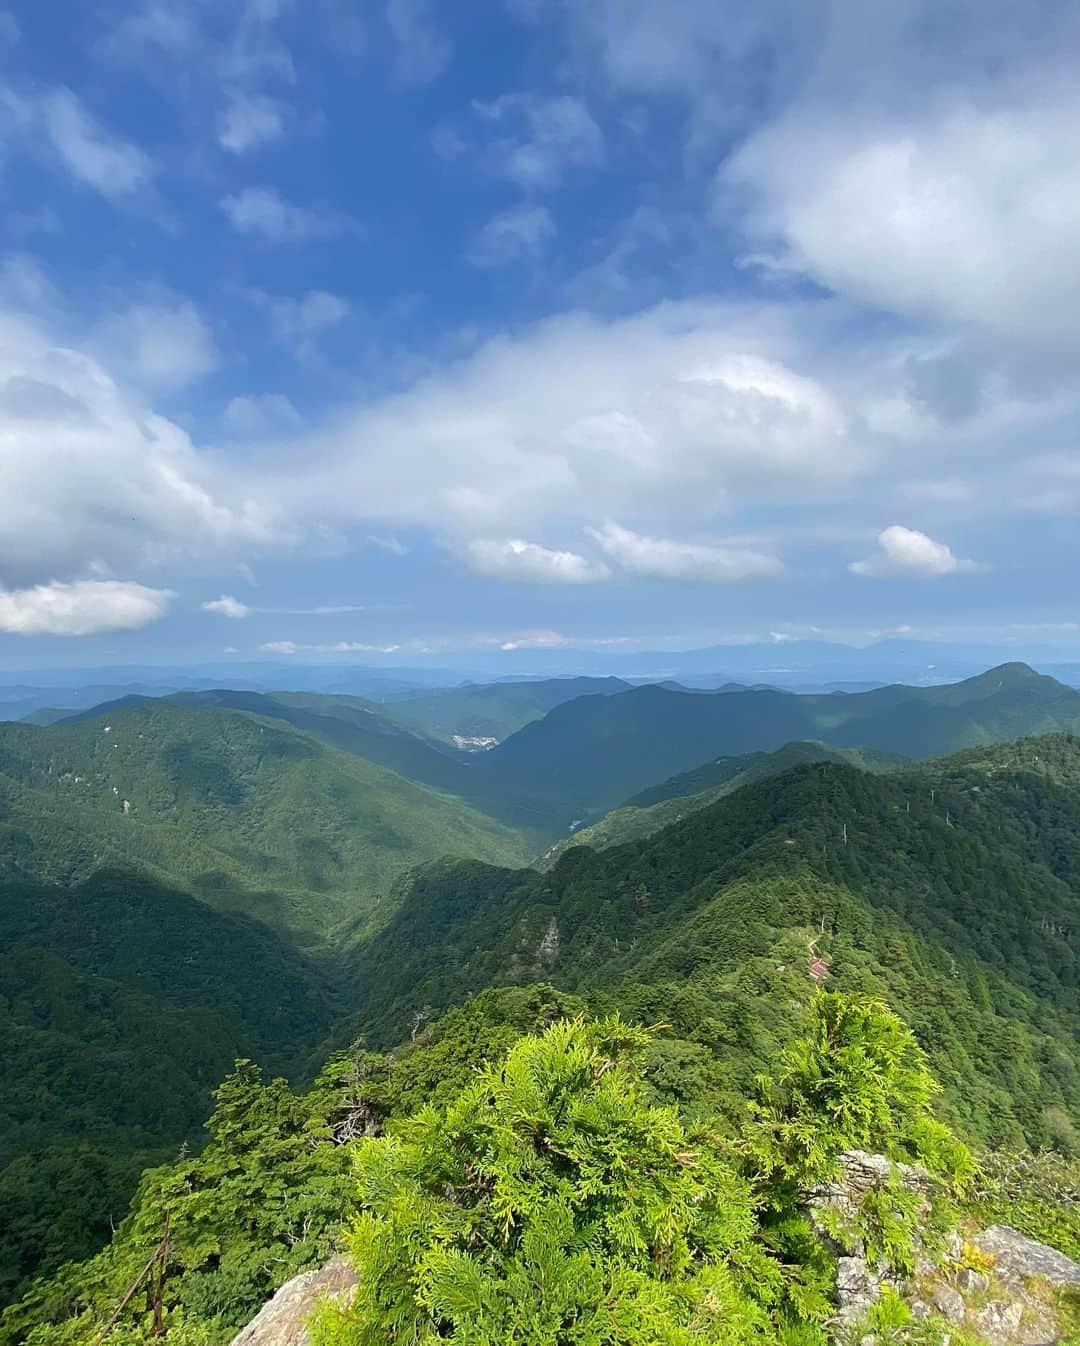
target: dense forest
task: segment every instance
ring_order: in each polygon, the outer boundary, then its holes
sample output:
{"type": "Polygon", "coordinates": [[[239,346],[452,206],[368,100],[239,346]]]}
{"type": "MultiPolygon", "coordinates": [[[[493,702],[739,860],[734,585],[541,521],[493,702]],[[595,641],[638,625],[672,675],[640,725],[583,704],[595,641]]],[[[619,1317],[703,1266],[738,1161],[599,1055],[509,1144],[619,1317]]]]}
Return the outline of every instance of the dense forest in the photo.
{"type": "MultiPolygon", "coordinates": [[[[805,994],[787,1026],[786,1042],[731,1110],[719,1070],[702,1069],[668,1028],[641,1028],[614,1014],[588,1019],[581,999],[541,986],[482,992],[386,1056],[355,1046],[331,1058],[305,1095],[242,1060],[217,1090],[205,1147],[146,1173],[130,1212],[105,1250],[42,1281],[0,1318],[0,1342],[58,1346],[93,1341],[103,1328],[132,1344],[166,1333],[172,1341],[218,1346],[249,1318],[276,1285],[327,1258],[345,1239],[359,1274],[359,1292],[347,1308],[327,1311],[314,1328],[319,1343],[455,1339],[478,1342],[740,1342],[762,1346],[824,1346],[837,1256],[813,1234],[805,1193],[831,1174],[839,1152],[856,1146],[923,1165],[931,1186],[931,1209],[917,1211],[899,1191],[860,1210],[860,1236],[891,1264],[913,1266],[918,1246],[935,1246],[949,1226],[999,1218],[1080,1254],[1075,1195],[1079,1165],[1047,1156],[1028,1162],[1020,1185],[1012,1156],[978,1168],[968,1148],[934,1115],[935,1082],[910,1031],[877,1000],[817,990],[805,994]]],[[[911,1321],[903,1302],[887,1296],[870,1325],[894,1330],[911,1321]]],[[[917,1340],[943,1343],[948,1323],[934,1320],[917,1340]]],[[[1080,1322],[1074,1297],[1057,1304],[1062,1321],[1080,1322]]]]}
{"type": "MultiPolygon", "coordinates": [[[[101,1283],[104,1298],[145,1243],[162,1207],[146,1207],[146,1179],[125,1230],[140,1230],[129,1252],[94,1254],[119,1224],[140,1172],[202,1172],[222,1138],[199,1139],[213,1089],[239,1057],[294,1083],[261,1084],[248,1066],[228,1085],[294,1125],[334,1127],[344,1071],[379,1127],[431,1100],[448,1104],[478,1063],[508,1050],[520,1035],[568,1014],[663,1026],[636,1054],[647,1092],[685,1119],[736,1131],[761,1077],[792,1049],[820,990],[889,1003],[912,1032],[940,1086],[935,1113],[980,1153],[1080,1155],[1080,741],[1065,733],[978,748],[915,765],[887,753],[808,744],[700,765],[627,803],[638,814],[673,806],[685,815],[616,844],[561,846],[543,870],[518,867],[528,836],[455,795],[372,763],[345,744],[358,707],[341,703],[317,730],[285,717],[313,714],[296,702],[269,716],[199,694],[196,701],[133,703],[52,727],[8,726],[2,740],[0,1027],[0,1297],[54,1296],[121,1257],[101,1283]]],[[[341,1222],[340,1155],[307,1137],[327,1163],[325,1232],[280,1263],[293,1268],[322,1257],[341,1222]]],[[[269,1285],[265,1268],[229,1308],[207,1299],[206,1318],[235,1323],[269,1285]]]]}

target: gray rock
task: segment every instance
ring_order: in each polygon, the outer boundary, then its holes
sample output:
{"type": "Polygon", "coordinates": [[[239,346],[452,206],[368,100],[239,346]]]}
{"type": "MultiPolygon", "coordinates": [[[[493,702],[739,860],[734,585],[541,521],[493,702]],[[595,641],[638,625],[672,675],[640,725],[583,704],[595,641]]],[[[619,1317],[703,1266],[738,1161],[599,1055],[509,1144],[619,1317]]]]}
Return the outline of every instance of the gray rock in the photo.
{"type": "Polygon", "coordinates": [[[989,1278],[982,1273],[969,1268],[963,1268],[956,1277],[958,1288],[965,1294],[977,1295],[985,1292],[989,1287],[989,1278]]]}
{"type": "Polygon", "coordinates": [[[336,1256],[323,1267],[295,1277],[280,1288],[258,1313],[233,1339],[231,1346],[308,1346],[307,1322],[317,1305],[327,1299],[341,1300],[350,1296],[357,1282],[355,1272],[343,1256],[336,1256]]]}
{"type": "Polygon", "coordinates": [[[995,1273],[1001,1281],[1017,1283],[1030,1276],[1039,1276],[1056,1287],[1080,1286],[1080,1264],[1053,1248],[1029,1238],[1007,1226],[994,1225],[990,1227],[974,1239],[976,1246],[994,1258],[995,1273]]]}
{"type": "Polygon", "coordinates": [[[878,1301],[881,1293],[881,1278],[874,1273],[862,1257],[839,1257],[837,1264],[836,1298],[837,1316],[841,1321],[850,1323],[859,1319],[878,1301]]]}
{"type": "Polygon", "coordinates": [[[951,1322],[959,1324],[964,1321],[966,1314],[966,1307],[964,1299],[957,1289],[947,1284],[943,1283],[934,1287],[931,1294],[932,1303],[939,1313],[951,1322]]]}
{"type": "Polygon", "coordinates": [[[1057,1325],[1049,1314],[1041,1307],[1021,1299],[1005,1299],[988,1303],[975,1314],[975,1327],[990,1346],[1051,1346],[1058,1340],[1057,1325]]]}

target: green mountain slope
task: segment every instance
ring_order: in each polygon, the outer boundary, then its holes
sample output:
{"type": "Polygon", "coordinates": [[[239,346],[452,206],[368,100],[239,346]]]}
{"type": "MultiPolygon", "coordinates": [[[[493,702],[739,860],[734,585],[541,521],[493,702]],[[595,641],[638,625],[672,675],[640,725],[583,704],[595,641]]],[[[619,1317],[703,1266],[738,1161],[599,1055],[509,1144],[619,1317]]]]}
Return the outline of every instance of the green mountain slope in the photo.
{"type": "Polygon", "coordinates": [[[569,677],[535,681],[483,684],[394,697],[380,707],[387,718],[453,745],[455,737],[502,740],[525,725],[541,718],[556,706],[584,695],[610,695],[630,689],[632,685],[616,677],[569,677]]]}
{"type": "Polygon", "coordinates": [[[875,774],[895,770],[908,761],[899,755],[858,748],[853,749],[833,748],[821,743],[791,743],[772,753],[754,753],[720,758],[643,791],[590,826],[582,828],[544,853],[541,863],[547,869],[567,850],[579,844],[601,849],[644,838],[735,790],[804,762],[825,761],[844,762],[875,774]]]}
{"type": "Polygon", "coordinates": [[[103,871],[73,888],[7,882],[0,889],[0,1299],[31,1271],[95,1250],[122,1214],[141,1168],[174,1154],[185,1137],[195,1137],[209,1106],[211,1090],[238,1055],[256,1055],[274,1070],[292,1073],[329,1027],[334,1012],[325,977],[270,928],[248,918],[216,912],[189,894],[130,872],[103,871]]]}
{"type": "Polygon", "coordinates": [[[549,841],[558,827],[551,801],[534,801],[527,790],[507,788],[472,770],[472,759],[423,732],[397,724],[386,715],[386,707],[351,696],[311,693],[281,692],[270,694],[218,690],[209,692],[181,693],[166,698],[172,703],[189,706],[213,706],[244,711],[287,723],[332,747],[386,767],[411,780],[457,796],[520,833],[532,849],[549,841]]]}
{"type": "Polygon", "coordinates": [[[1049,1142],[1061,1117],[1080,1119],[1080,904],[1075,845],[1063,855],[1061,837],[1080,836],[1080,742],[1059,737],[878,778],[832,763],[807,764],[746,787],[650,838],[600,853],[574,848],[544,876],[443,862],[420,873],[393,921],[360,951],[354,974],[360,1012],[352,1024],[389,1042],[403,1036],[417,1011],[439,1009],[480,986],[548,979],[568,991],[605,991],[619,1002],[668,1022],[689,1001],[733,1059],[734,1078],[747,1079],[807,983],[810,945],[830,961],[830,985],[886,992],[916,1029],[946,1086],[948,1109],[969,1134],[999,1141],[1049,1142]]]}
{"type": "Polygon", "coordinates": [[[356,755],[337,750],[290,725],[233,709],[150,701],[115,707],[106,713],[55,726],[0,725],[0,873],[70,884],[114,862],[135,865],[185,886],[218,908],[243,911],[308,938],[322,937],[342,922],[379,916],[378,904],[402,871],[426,859],[453,854],[517,863],[523,854],[516,834],[458,799],[407,779],[356,755]]]}
{"type": "Polygon", "coordinates": [[[476,762],[476,773],[507,790],[526,782],[533,795],[561,814],[564,827],[576,820],[588,820],[650,786],[699,765],[704,759],[777,749],[791,741],[818,740],[837,747],[865,747],[921,758],[1031,734],[1080,730],[1080,693],[1015,663],[954,685],[936,688],[890,687],[852,694],[801,695],[760,688],[701,695],[650,685],[612,696],[581,698],[553,709],[542,721],[527,726],[476,762]]]}

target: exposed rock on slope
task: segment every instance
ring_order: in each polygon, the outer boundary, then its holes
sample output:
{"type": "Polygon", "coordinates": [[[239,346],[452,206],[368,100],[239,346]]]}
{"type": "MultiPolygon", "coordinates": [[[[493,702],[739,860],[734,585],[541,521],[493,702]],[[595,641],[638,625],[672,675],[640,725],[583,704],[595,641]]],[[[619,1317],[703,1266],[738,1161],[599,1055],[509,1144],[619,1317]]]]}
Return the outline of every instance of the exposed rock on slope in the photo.
{"type": "Polygon", "coordinates": [[[856,1150],[841,1155],[838,1179],[808,1194],[814,1227],[837,1255],[836,1312],[832,1327],[836,1342],[876,1343],[877,1338],[865,1332],[866,1317],[889,1289],[903,1297],[916,1323],[931,1319],[964,1329],[973,1339],[991,1346],[1052,1346],[1062,1338],[1055,1303],[1058,1292],[1080,1288],[1080,1265],[1062,1253],[1003,1225],[991,1226],[967,1243],[955,1229],[940,1249],[929,1249],[916,1234],[914,1242],[915,1276],[905,1276],[896,1268],[871,1259],[865,1234],[864,1205],[868,1196],[897,1188],[914,1195],[920,1208],[919,1224],[929,1212],[930,1177],[924,1170],[856,1150]],[[981,1260],[984,1270],[972,1264],[981,1260]]]}
{"type": "Polygon", "coordinates": [[[1006,1226],[994,1225],[983,1232],[975,1241],[979,1248],[994,1259],[995,1274],[1003,1281],[1009,1283],[1021,1282],[1027,1277],[1038,1276],[1057,1287],[1080,1286],[1080,1264],[1056,1250],[1038,1242],[1006,1226]]]}
{"type": "Polygon", "coordinates": [[[295,1277],[280,1288],[258,1313],[233,1339],[231,1346],[308,1346],[307,1322],[316,1307],[326,1299],[339,1300],[350,1296],[356,1284],[356,1276],[351,1266],[343,1256],[336,1256],[322,1268],[304,1273],[295,1277]]]}

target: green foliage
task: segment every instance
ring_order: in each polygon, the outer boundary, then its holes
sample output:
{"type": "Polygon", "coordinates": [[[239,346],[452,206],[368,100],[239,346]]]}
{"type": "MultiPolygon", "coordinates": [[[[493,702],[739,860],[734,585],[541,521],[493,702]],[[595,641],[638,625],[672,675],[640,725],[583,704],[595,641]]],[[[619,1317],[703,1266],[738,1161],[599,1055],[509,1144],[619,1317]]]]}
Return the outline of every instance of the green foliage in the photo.
{"type": "Polygon", "coordinates": [[[780,1278],[754,1246],[752,1194],[707,1135],[687,1131],[673,1110],[648,1105],[630,1058],[647,1044],[647,1034],[614,1017],[594,1024],[565,1020],[514,1045],[501,1065],[490,1066],[445,1110],[427,1107],[388,1137],[362,1146],[357,1161],[360,1211],[350,1242],[360,1282],[349,1307],[325,1312],[315,1342],[368,1346],[391,1339],[562,1346],[572,1343],[747,1342],[769,1340],[765,1307],[780,1278]]]}
{"type": "MultiPolygon", "coordinates": [[[[984,752],[950,784],[940,780],[945,763],[875,778],[836,764],[807,764],[749,786],[645,840],[599,853],[573,848],[548,874],[502,871],[476,863],[431,865],[412,878],[390,923],[355,954],[352,1033],[363,1031],[378,1045],[401,1039],[417,1007],[448,1007],[479,986],[524,984],[540,976],[598,1003],[679,1024],[679,1037],[723,1057],[727,1082],[712,1071],[709,1106],[729,1110],[796,1029],[811,989],[806,967],[810,942],[830,963],[830,986],[888,1000],[913,1028],[943,1086],[943,1114],[968,1137],[996,1147],[1062,1145],[1080,1111],[1080,955],[1066,932],[1080,928],[1080,867],[1067,871],[1067,837],[1080,834],[1080,792],[1061,777],[1009,766],[1018,751],[1009,745],[984,752]]],[[[1068,762],[1080,780],[1080,741],[1054,737],[1025,745],[1029,761],[1068,762]]]]}
{"type": "MultiPolygon", "coordinates": [[[[941,1085],[940,1114],[966,1138],[992,1147],[1076,1150],[1080,1104],[1080,742],[1063,735],[986,749],[879,778],[816,760],[754,782],[647,839],[599,853],[575,847],[546,875],[442,858],[389,883],[376,909],[366,896],[423,846],[476,850],[493,836],[457,827],[463,805],[327,747],[308,730],[231,707],[150,704],[113,712],[53,730],[10,725],[0,736],[0,864],[55,866],[60,878],[92,870],[120,847],[143,858],[144,871],[100,871],[84,885],[14,884],[0,893],[0,1044],[8,1068],[0,1092],[0,1298],[32,1274],[100,1247],[147,1164],[160,1163],[196,1134],[214,1082],[238,1055],[296,1077],[311,1056],[364,1035],[368,1048],[337,1064],[375,1123],[433,1100],[445,1106],[478,1065],[556,1017],[619,1011],[629,1020],[670,1025],[641,1050],[640,1071],[647,1101],[733,1132],[746,1124],[746,1098],[809,1022],[814,996],[807,965],[811,947],[829,962],[828,987],[893,1005],[914,1033],[941,1085]],[[279,929],[328,927],[346,904],[361,915],[332,953],[316,942],[299,952],[279,929]],[[439,829],[401,840],[431,815],[411,811],[417,792],[439,812],[439,829]],[[438,1022],[440,1013],[486,986],[498,990],[438,1022]],[[409,1040],[407,1049],[383,1058],[372,1051],[409,1040]],[[146,873],[177,872],[183,882],[146,878],[146,873]]],[[[1009,1196],[1010,1222],[1056,1230],[1050,1215],[1009,1196]]],[[[980,707],[1002,693],[983,683],[980,707]]]]}
{"type": "MultiPolygon", "coordinates": [[[[731,1342],[759,1346],[823,1346],[836,1267],[806,1215],[807,1186],[833,1176],[839,1151],[855,1143],[924,1163],[941,1193],[962,1187],[971,1165],[966,1152],[930,1114],[935,1087],[911,1035],[887,1008],[863,996],[813,995],[801,1027],[737,1118],[710,1115],[705,1102],[712,1086],[700,1056],[668,1028],[643,1029],[613,1014],[587,1022],[574,998],[543,986],[487,991],[423,1029],[387,1058],[357,1047],[332,1059],[304,1098],[241,1061],[219,1090],[205,1150],[147,1174],[129,1217],[107,1250],[40,1283],[0,1323],[2,1346],[89,1346],[160,1241],[168,1211],[171,1234],[162,1304],[169,1339],[179,1346],[221,1346],[279,1283],[328,1257],[346,1224],[361,1283],[349,1308],[326,1311],[316,1330],[316,1346],[360,1346],[393,1340],[625,1345],[731,1342]],[[683,1107],[661,1103],[682,1063],[690,1063],[683,1107]],[[340,1143],[354,1120],[383,1136],[340,1143]]],[[[874,1258],[902,1267],[910,1256],[912,1227],[927,1220],[908,1194],[889,1186],[863,1204],[859,1232],[874,1258]]],[[[143,1284],[112,1329],[108,1346],[150,1346],[150,1295],[143,1284]]],[[[887,1300],[876,1313],[883,1340],[892,1340],[896,1305],[887,1300]]],[[[916,1329],[919,1342],[937,1341],[930,1326],[916,1329]]]]}
{"type": "MultiPolygon", "coordinates": [[[[525,857],[517,835],[468,804],[329,743],[282,720],[227,706],[145,700],[49,728],[0,723],[0,873],[71,884],[106,864],[136,865],[163,879],[185,886],[211,905],[252,915],[311,942],[347,921],[380,920],[379,903],[405,868],[442,855],[477,856],[514,864],[525,857]]],[[[429,756],[442,763],[442,755],[427,747],[429,756]]],[[[255,698],[263,710],[275,703],[255,698]]]]}
{"type": "Polygon", "coordinates": [[[960,1190],[970,1181],[974,1166],[969,1152],[930,1111],[938,1087],[910,1030],[880,1002],[823,992],[816,997],[808,1031],[783,1053],[775,1078],[762,1078],[752,1147],[755,1159],[769,1176],[804,1190],[833,1175],[838,1154],[847,1149],[866,1149],[898,1159],[918,1161],[960,1190]]]}
{"type": "Polygon", "coordinates": [[[798,764],[821,761],[842,762],[876,774],[897,770],[909,760],[898,755],[860,748],[835,748],[819,742],[792,742],[773,752],[754,752],[735,757],[723,757],[643,791],[597,821],[550,848],[543,857],[543,866],[548,868],[567,850],[581,844],[600,850],[647,837],[745,786],[783,772],[798,764]]]}
{"type": "Polygon", "coordinates": [[[28,884],[0,884],[0,1055],[6,1065],[0,1097],[0,1302],[16,1293],[28,1276],[95,1251],[122,1216],[143,1168],[174,1155],[185,1137],[195,1137],[210,1105],[212,1087],[241,1052],[257,1053],[271,1069],[294,1072],[332,1022],[332,1004],[322,974],[275,932],[243,916],[218,913],[184,892],[130,873],[103,871],[71,889],[28,884]]]}
{"type": "Polygon", "coordinates": [[[986,1223],[1007,1224],[1040,1241],[1048,1243],[1080,1262],[1080,1157],[1067,1157],[1051,1150],[1035,1154],[1020,1152],[987,1154],[983,1158],[978,1171],[974,1207],[979,1219],[986,1223]]]}
{"type": "MultiPolygon", "coordinates": [[[[104,1327],[162,1239],[168,1219],[168,1250],[164,1265],[163,1302],[165,1325],[186,1346],[209,1346],[227,1339],[280,1282],[329,1255],[349,1207],[347,1149],[334,1143],[330,1124],[337,1095],[318,1090],[306,1097],[296,1096],[280,1078],[263,1085],[258,1069],[242,1060],[215,1093],[216,1107],[207,1125],[211,1139],[199,1156],[183,1156],[173,1165],[148,1171],[131,1210],[109,1247],[84,1264],[64,1266],[53,1279],[40,1282],[0,1320],[0,1342],[9,1343],[27,1338],[37,1346],[69,1346],[90,1341],[104,1327]]],[[[145,1278],[119,1319],[113,1345],[145,1340],[150,1327],[151,1285],[145,1278]]]]}

